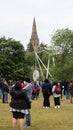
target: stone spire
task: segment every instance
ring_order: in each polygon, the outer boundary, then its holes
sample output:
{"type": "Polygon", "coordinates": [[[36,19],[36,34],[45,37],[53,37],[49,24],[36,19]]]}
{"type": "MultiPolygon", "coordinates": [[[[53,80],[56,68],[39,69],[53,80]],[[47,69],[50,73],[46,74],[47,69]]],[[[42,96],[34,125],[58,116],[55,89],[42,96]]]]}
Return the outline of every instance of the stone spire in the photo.
{"type": "Polygon", "coordinates": [[[37,33],[36,24],[35,19],[35,17],[33,21],[32,32],[30,42],[32,44],[34,51],[36,51],[37,53],[39,46],[39,41],[37,33]]]}

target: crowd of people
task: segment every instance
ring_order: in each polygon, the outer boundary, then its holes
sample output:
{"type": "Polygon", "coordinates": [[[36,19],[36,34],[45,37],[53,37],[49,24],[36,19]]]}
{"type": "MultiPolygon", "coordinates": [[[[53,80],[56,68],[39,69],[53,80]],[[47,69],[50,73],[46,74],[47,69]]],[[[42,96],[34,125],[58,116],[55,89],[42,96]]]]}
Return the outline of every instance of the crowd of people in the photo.
{"type": "Polygon", "coordinates": [[[65,95],[66,96],[66,100],[69,101],[71,102],[69,103],[73,103],[72,99],[73,95],[73,81],[50,81],[49,79],[45,79],[45,80],[41,82],[35,81],[31,81],[30,78],[26,78],[22,81],[19,81],[13,80],[11,84],[11,86],[10,88],[6,80],[5,79],[1,80],[0,81],[0,98],[2,99],[2,103],[8,103],[8,96],[10,93],[11,99],[11,101],[9,101],[10,111],[12,112],[13,118],[12,124],[13,130],[16,130],[18,118],[20,122],[20,130],[23,130],[25,126],[26,127],[30,127],[31,125],[31,115],[30,110],[32,105],[32,101],[36,99],[36,101],[39,97],[40,92],[42,92],[43,98],[42,104],[43,108],[50,108],[50,96],[53,96],[54,104],[54,108],[60,108],[61,106],[62,95],[65,95]],[[26,117],[26,121],[24,123],[24,117],[26,117]]]}
{"type": "Polygon", "coordinates": [[[73,81],[72,80],[58,81],[54,81],[52,82],[47,79],[46,78],[42,84],[42,88],[43,98],[44,99],[43,102],[43,107],[48,108],[50,107],[50,97],[52,94],[54,101],[54,108],[60,108],[61,102],[60,102],[62,99],[64,94],[65,96],[67,101],[71,103],[73,103],[73,98],[72,100],[73,96],[73,81]]]}
{"type": "Polygon", "coordinates": [[[16,130],[17,122],[18,118],[20,122],[20,130],[23,130],[25,126],[25,128],[32,126],[31,125],[31,116],[30,112],[32,101],[32,100],[37,99],[38,99],[40,89],[39,85],[37,81],[32,81],[31,83],[30,78],[25,78],[24,81],[21,81],[13,80],[10,85],[12,86],[10,87],[9,88],[7,81],[5,79],[1,80],[0,81],[0,94],[2,101],[2,103],[8,103],[8,95],[12,96],[11,97],[11,101],[9,101],[10,111],[12,112],[13,118],[12,124],[13,128],[13,130],[16,130]],[[24,123],[24,117],[26,117],[26,121],[24,123]]]}

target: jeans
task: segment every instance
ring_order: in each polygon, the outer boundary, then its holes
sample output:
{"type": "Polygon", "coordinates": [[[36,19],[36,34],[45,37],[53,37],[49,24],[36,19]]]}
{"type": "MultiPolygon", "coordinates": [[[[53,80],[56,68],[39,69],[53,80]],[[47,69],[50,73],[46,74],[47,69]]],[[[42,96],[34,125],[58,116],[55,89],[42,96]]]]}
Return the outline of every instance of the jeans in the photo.
{"type": "Polygon", "coordinates": [[[2,98],[2,90],[0,88],[0,98],[2,98]]]}
{"type": "Polygon", "coordinates": [[[69,100],[70,98],[70,91],[69,90],[65,90],[66,98],[66,100],[69,100]]]}
{"type": "Polygon", "coordinates": [[[5,92],[4,91],[3,96],[2,102],[4,103],[8,103],[8,94],[9,93],[5,92]]]}
{"type": "Polygon", "coordinates": [[[28,109],[28,114],[26,114],[26,119],[25,126],[30,126],[31,124],[31,118],[30,111],[28,109]]]}

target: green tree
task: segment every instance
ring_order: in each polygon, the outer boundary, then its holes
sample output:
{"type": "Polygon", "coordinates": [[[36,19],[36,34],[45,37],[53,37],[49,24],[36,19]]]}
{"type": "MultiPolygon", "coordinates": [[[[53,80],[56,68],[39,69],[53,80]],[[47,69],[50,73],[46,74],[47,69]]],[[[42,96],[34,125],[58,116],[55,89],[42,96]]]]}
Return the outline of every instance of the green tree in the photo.
{"type": "Polygon", "coordinates": [[[15,78],[20,79],[24,78],[25,72],[25,51],[23,45],[18,41],[16,41],[10,38],[6,39],[5,37],[1,38],[0,39],[0,71],[1,73],[0,78],[6,78],[8,81],[8,79],[12,79],[15,78]]]}
{"type": "Polygon", "coordinates": [[[52,41],[54,48],[55,52],[54,56],[55,54],[55,62],[56,66],[53,70],[54,74],[54,78],[55,77],[58,79],[63,79],[61,80],[68,79],[73,79],[73,68],[72,70],[73,62],[73,31],[68,29],[60,29],[62,30],[57,30],[53,36],[52,37],[52,41]]]}
{"type": "Polygon", "coordinates": [[[34,69],[35,63],[35,54],[33,50],[32,52],[26,51],[25,61],[26,65],[26,69],[27,73],[28,76],[26,76],[32,78],[33,72],[35,68],[34,69]]]}
{"type": "Polygon", "coordinates": [[[26,50],[30,52],[32,52],[34,50],[32,45],[31,42],[27,44],[27,49],[26,50]]]}

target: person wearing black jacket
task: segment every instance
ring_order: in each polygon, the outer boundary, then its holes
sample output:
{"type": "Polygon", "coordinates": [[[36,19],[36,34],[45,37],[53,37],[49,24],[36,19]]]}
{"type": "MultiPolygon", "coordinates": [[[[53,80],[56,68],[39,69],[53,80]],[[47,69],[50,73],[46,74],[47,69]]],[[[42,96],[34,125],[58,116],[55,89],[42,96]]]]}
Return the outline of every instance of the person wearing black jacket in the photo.
{"type": "Polygon", "coordinates": [[[43,83],[42,82],[42,87],[43,99],[43,107],[48,108],[50,107],[50,97],[52,93],[52,85],[48,79],[45,79],[43,83]]]}
{"type": "Polygon", "coordinates": [[[9,90],[7,81],[4,79],[2,82],[2,95],[3,93],[2,99],[2,103],[8,103],[8,96],[9,90]]]}
{"type": "Polygon", "coordinates": [[[30,110],[31,107],[30,102],[26,93],[26,91],[23,91],[21,87],[21,84],[18,80],[17,82],[10,92],[11,97],[10,108],[11,113],[12,111],[13,117],[13,130],[17,130],[16,129],[17,120],[19,119],[20,123],[20,130],[23,130],[24,128],[24,117],[27,112],[28,112],[27,109],[29,108],[30,110]]]}

